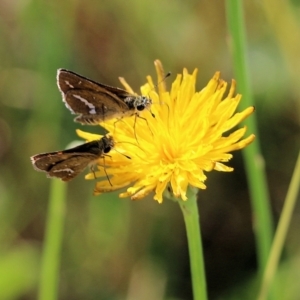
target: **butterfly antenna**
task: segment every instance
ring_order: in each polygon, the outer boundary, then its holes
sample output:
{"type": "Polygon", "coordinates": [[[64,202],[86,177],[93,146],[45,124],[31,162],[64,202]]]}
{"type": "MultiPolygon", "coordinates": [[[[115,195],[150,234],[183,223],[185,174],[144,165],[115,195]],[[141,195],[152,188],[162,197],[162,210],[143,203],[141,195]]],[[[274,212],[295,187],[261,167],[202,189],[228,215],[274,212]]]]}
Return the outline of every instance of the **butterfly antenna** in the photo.
{"type": "Polygon", "coordinates": [[[157,84],[156,87],[158,87],[161,83],[165,82],[167,78],[171,76],[171,72],[169,72],[166,74],[165,75],[157,84]]]}
{"type": "Polygon", "coordinates": [[[119,151],[115,149],[114,149],[116,152],[122,155],[128,159],[131,159],[131,157],[123,153],[122,153],[119,151]]]}
{"type": "Polygon", "coordinates": [[[150,112],[153,118],[155,118],[155,115],[151,110],[150,108],[150,112]]]}

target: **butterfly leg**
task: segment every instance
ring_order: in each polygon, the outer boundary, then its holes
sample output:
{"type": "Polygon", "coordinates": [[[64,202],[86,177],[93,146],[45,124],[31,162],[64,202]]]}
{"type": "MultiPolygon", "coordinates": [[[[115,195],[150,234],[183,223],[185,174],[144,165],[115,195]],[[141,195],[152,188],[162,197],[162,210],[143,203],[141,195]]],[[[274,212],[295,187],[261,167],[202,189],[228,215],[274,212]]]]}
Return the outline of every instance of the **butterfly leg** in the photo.
{"type": "Polygon", "coordinates": [[[154,135],[152,131],[146,118],[139,116],[141,115],[135,114],[135,118],[134,127],[135,129],[136,119],[137,117],[144,120],[146,122],[149,129],[153,137],[154,135]]]}

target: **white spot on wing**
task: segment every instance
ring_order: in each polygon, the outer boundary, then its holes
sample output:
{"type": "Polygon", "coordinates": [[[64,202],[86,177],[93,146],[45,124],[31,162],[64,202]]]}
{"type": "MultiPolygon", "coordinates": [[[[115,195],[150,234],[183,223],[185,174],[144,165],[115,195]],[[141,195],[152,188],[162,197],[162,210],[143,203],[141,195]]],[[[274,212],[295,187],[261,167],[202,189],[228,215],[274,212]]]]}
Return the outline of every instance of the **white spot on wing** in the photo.
{"type": "Polygon", "coordinates": [[[89,113],[92,114],[96,114],[95,106],[82,97],[78,95],[73,95],[73,97],[78,99],[88,106],[90,109],[89,113]]]}
{"type": "Polygon", "coordinates": [[[65,80],[66,86],[67,84],[70,88],[74,88],[74,87],[72,84],[71,85],[69,81],[65,80]]]}
{"type": "Polygon", "coordinates": [[[53,173],[57,173],[56,172],[58,173],[61,172],[74,173],[74,170],[73,170],[69,168],[63,168],[65,169],[53,170],[53,173]]]}

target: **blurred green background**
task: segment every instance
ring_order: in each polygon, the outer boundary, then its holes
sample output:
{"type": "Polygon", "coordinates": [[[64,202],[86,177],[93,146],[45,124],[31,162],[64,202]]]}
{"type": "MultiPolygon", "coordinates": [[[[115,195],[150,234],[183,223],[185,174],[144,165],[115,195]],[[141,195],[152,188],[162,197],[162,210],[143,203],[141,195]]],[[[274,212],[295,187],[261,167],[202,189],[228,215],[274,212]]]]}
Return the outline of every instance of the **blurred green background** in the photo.
{"type": "MultiPolygon", "coordinates": [[[[234,77],[223,1],[165,1],[135,0],[75,1],[1,0],[0,5],[0,225],[0,299],[35,299],[37,294],[41,253],[44,237],[50,182],[44,175],[33,170],[29,157],[34,154],[62,149],[76,138],[75,128],[97,133],[102,131],[97,127],[84,127],[73,122],[73,117],[63,104],[56,83],[56,69],[66,68],[103,83],[119,87],[118,77],[123,76],[137,92],[148,74],[155,76],[153,61],[158,58],[172,75],[167,81],[168,85],[185,66],[190,71],[199,68],[197,90],[201,89],[218,69],[222,74],[222,78],[229,81],[234,77]]],[[[192,298],[188,253],[183,220],[179,206],[166,200],[161,206],[150,197],[138,202],[118,198],[116,193],[92,197],[94,181],[85,181],[82,174],[68,184],[68,198],[60,272],[59,299],[100,299],[187,300],[192,298]]],[[[299,22],[296,30],[283,37],[270,16],[275,15],[278,1],[274,1],[274,11],[266,13],[264,1],[244,1],[245,17],[248,42],[248,56],[260,136],[275,220],[279,217],[299,148],[300,76],[299,22]]],[[[210,299],[253,299],[251,284],[256,272],[256,260],[254,239],[252,231],[255,221],[251,214],[248,189],[241,154],[236,152],[230,164],[236,171],[232,173],[212,173],[208,175],[208,190],[199,192],[199,202],[207,277],[210,299]]],[[[297,290],[300,266],[299,232],[300,220],[298,206],[289,234],[282,264],[279,271],[284,295],[292,299],[297,290]]],[[[300,19],[300,1],[291,1],[290,19],[300,19]]]]}

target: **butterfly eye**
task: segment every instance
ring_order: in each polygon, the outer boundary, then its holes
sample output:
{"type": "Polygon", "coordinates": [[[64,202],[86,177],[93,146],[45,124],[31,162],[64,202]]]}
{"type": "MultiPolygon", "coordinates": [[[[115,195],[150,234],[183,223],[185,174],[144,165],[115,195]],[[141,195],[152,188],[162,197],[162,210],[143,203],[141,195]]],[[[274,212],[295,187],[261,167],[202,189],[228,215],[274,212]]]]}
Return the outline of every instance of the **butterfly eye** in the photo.
{"type": "Polygon", "coordinates": [[[145,105],[143,104],[138,105],[136,108],[138,111],[143,111],[145,109],[145,105]]]}
{"type": "Polygon", "coordinates": [[[106,146],[103,151],[105,153],[109,153],[111,150],[111,146],[106,146]]]}

